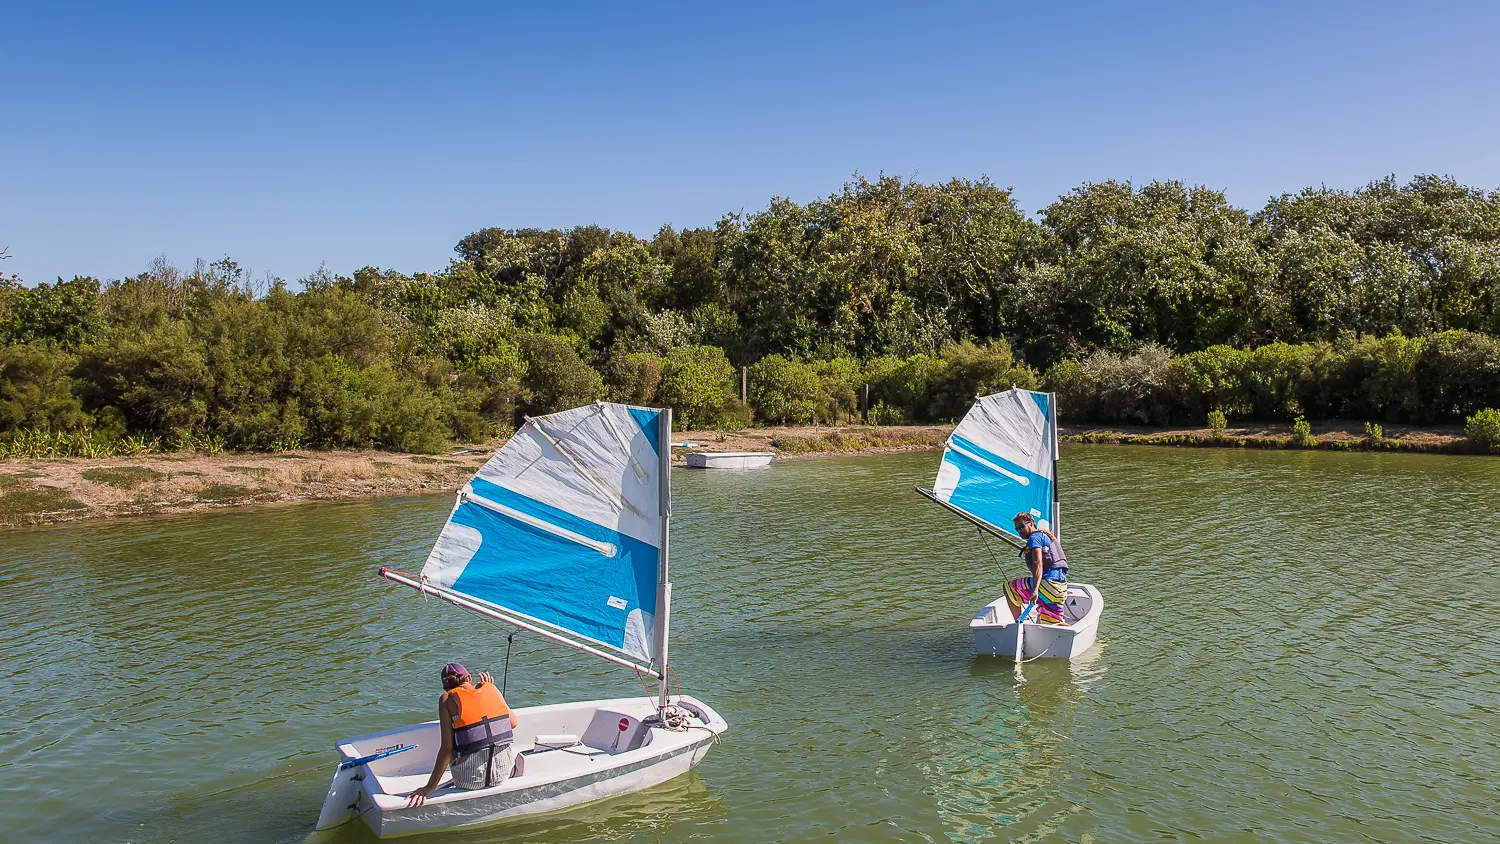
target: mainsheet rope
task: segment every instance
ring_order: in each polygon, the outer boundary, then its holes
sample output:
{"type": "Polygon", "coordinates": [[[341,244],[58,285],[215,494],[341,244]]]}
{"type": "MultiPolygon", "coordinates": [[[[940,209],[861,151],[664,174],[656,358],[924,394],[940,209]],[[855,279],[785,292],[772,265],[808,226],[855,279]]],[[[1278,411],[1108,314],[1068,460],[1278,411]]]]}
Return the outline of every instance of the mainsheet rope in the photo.
{"type": "Polygon", "coordinates": [[[519,630],[514,628],[507,637],[507,646],[502,683],[502,697],[504,696],[508,682],[508,674],[512,647],[515,636],[519,630]]]}

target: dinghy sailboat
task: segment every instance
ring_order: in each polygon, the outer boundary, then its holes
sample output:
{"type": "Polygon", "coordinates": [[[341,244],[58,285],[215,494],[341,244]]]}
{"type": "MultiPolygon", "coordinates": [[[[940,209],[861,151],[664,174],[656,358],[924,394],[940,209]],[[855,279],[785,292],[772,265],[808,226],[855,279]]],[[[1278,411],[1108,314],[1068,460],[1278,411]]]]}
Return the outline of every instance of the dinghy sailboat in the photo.
{"type": "Polygon", "coordinates": [[[441,743],[437,721],[350,738],[335,747],[341,759],[318,822],[320,831],[360,817],[380,838],[482,823],[565,808],[650,787],[687,772],[699,763],[727,724],[713,709],[696,698],[669,694],[668,632],[672,589],[669,577],[671,411],[601,402],[529,420],[460,491],[454,509],[418,576],[381,568],[381,576],[475,613],[631,669],[659,682],[654,696],[555,704],[515,709],[514,774],[499,785],[475,790],[457,789],[446,774],[438,790],[420,806],[408,807],[407,795],[427,781],[441,743]]]}
{"type": "MultiPolygon", "coordinates": [[[[1030,513],[1036,524],[1061,538],[1060,509],[1057,480],[1058,444],[1055,395],[1015,388],[978,399],[948,439],[933,488],[916,491],[978,527],[980,531],[1023,549],[1022,538],[1007,528],[1018,513],[1030,513]]],[[[1089,584],[1069,583],[1062,624],[1042,624],[1023,607],[1019,624],[1004,595],[981,608],[969,624],[979,654],[1007,655],[1020,659],[1043,657],[1073,658],[1094,644],[1104,603],[1099,591],[1089,584]]]]}

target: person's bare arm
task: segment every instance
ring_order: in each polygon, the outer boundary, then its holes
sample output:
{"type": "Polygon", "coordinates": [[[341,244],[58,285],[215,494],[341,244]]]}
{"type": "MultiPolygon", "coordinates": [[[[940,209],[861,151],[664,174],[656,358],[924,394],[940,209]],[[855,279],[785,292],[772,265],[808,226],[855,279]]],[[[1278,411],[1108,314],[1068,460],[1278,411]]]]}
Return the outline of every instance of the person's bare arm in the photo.
{"type": "Polygon", "coordinates": [[[1028,556],[1032,571],[1033,577],[1033,584],[1034,600],[1040,588],[1042,577],[1044,561],[1043,552],[1041,548],[1033,548],[1028,551],[1028,556]]]}
{"type": "Polygon", "coordinates": [[[438,718],[441,735],[441,742],[431,775],[427,784],[409,794],[408,806],[420,806],[436,790],[443,775],[449,766],[453,751],[454,737],[450,713],[448,708],[449,696],[445,693],[440,699],[438,707],[438,718]]]}
{"type": "MultiPolygon", "coordinates": [[[[493,684],[493,677],[487,672],[480,671],[478,677],[476,688],[486,683],[493,684]]],[[[519,722],[513,711],[508,715],[512,729],[515,729],[519,722]]]]}

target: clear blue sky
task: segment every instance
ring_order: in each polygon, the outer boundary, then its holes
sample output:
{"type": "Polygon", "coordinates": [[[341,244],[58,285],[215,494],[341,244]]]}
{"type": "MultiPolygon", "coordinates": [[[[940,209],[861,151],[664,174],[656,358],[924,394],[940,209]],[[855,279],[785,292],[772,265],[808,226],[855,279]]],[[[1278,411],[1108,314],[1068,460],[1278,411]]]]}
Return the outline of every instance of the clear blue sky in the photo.
{"type": "Polygon", "coordinates": [[[179,264],[231,255],[254,270],[296,279],[324,263],[340,274],[368,264],[410,271],[442,269],[459,237],[480,227],[602,225],[650,236],[660,225],[709,226],[726,211],[761,209],[773,194],[806,201],[836,190],[852,173],[890,173],[931,181],[988,175],[1033,212],[1088,180],[1177,178],[1224,189],[1236,204],[1256,209],[1271,195],[1320,184],[1350,189],[1388,174],[1447,173],[1475,187],[1500,188],[1500,3],[1158,3],[812,4],[516,4],[323,5],[264,1],[229,10],[220,5],[5,3],[0,13],[0,240],[13,254],[0,268],[32,283],[80,273],[118,279],[163,253],[179,264]]]}

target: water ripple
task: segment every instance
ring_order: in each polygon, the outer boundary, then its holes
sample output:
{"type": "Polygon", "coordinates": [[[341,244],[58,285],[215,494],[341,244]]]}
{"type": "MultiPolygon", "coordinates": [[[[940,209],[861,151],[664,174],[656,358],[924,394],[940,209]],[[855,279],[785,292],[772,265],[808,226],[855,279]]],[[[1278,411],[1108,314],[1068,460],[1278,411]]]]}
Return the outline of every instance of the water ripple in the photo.
{"type": "MultiPolygon", "coordinates": [[[[447,842],[524,841],[1135,841],[1167,839],[1478,841],[1500,836],[1492,780],[1499,767],[1493,666],[1500,655],[1500,461],[1422,455],[1281,453],[1074,447],[1064,451],[1064,522],[1076,576],[1102,588],[1108,604],[1100,646],[1078,661],[1028,663],[1019,680],[1008,661],[973,657],[966,621],[1017,570],[1012,553],[985,541],[909,491],[931,479],[930,453],[782,463],[763,471],[679,473],[676,478],[674,657],[685,686],[720,708],[734,727],[698,773],[652,791],[546,819],[433,839],[447,842]]],[[[0,609],[1,821],[18,840],[143,840],[302,841],[317,814],[336,738],[430,717],[433,667],[454,658],[499,670],[507,631],[376,579],[377,566],[417,567],[451,502],[444,496],[10,532],[0,609]]],[[[509,694],[517,706],[633,693],[634,679],[521,635],[513,652],[509,694]]],[[[317,840],[367,841],[357,825],[317,840]]]]}

